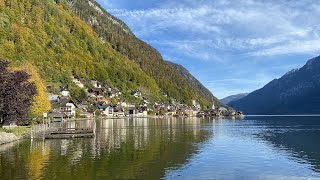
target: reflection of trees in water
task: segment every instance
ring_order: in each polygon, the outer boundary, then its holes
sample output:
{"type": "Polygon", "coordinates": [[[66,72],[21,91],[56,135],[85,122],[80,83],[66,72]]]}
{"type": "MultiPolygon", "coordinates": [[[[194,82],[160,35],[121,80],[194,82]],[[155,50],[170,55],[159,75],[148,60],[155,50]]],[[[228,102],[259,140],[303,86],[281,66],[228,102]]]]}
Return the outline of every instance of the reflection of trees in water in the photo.
{"type": "Polygon", "coordinates": [[[40,179],[44,174],[43,170],[46,164],[49,160],[51,152],[49,144],[43,141],[33,141],[27,140],[21,143],[19,142],[12,143],[15,145],[13,146],[7,146],[7,150],[1,151],[0,156],[0,175],[1,179],[40,179]]]}
{"type": "Polygon", "coordinates": [[[290,154],[290,155],[295,161],[300,162],[306,161],[310,163],[315,171],[320,172],[320,146],[319,142],[320,136],[320,126],[319,117],[263,117],[263,121],[256,121],[263,127],[263,132],[257,135],[261,139],[262,139],[270,144],[274,147],[278,149],[284,150],[290,154]]]}
{"type": "MultiPolygon", "coordinates": [[[[19,152],[14,152],[12,162],[20,162],[21,165],[10,165],[9,168],[20,169],[19,174],[26,177],[30,166],[36,167],[33,171],[34,177],[45,177],[45,179],[79,179],[106,178],[111,179],[122,178],[138,178],[142,176],[152,179],[158,179],[164,176],[167,169],[176,168],[187,162],[193,154],[195,154],[199,143],[203,143],[213,135],[211,131],[200,128],[202,123],[207,123],[207,121],[194,118],[186,119],[137,119],[118,119],[98,120],[96,123],[96,138],[82,139],[48,140],[44,142],[40,141],[31,142],[27,141],[19,143],[19,152]],[[43,153],[43,147],[40,150],[34,149],[36,143],[44,146],[47,153],[43,153]],[[40,160],[35,164],[31,164],[35,159],[40,160]]],[[[0,156],[0,162],[6,162],[10,156],[0,156]]],[[[6,174],[1,170],[5,167],[0,163],[0,175],[6,174]]],[[[7,172],[6,176],[0,177],[10,177],[7,172]]]]}

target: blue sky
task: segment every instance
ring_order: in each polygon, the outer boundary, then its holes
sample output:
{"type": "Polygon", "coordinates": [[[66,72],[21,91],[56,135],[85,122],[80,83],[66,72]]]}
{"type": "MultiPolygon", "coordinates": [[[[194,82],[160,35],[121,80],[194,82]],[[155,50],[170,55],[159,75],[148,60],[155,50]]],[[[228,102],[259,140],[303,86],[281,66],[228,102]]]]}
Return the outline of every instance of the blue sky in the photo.
{"type": "Polygon", "coordinates": [[[262,87],[270,81],[281,76],[290,70],[304,65],[307,60],[320,54],[320,1],[316,0],[160,0],[97,0],[107,11],[124,21],[129,26],[136,36],[145,41],[157,49],[165,59],[183,65],[216,96],[220,98],[239,93],[250,92],[262,87]]]}

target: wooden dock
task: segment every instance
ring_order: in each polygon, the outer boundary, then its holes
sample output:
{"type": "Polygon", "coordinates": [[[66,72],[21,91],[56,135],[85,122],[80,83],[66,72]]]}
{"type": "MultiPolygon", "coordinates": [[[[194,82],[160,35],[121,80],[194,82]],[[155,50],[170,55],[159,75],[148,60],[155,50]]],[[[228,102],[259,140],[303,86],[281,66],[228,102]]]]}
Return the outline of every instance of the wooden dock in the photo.
{"type": "Polygon", "coordinates": [[[93,129],[79,128],[59,128],[59,129],[46,133],[45,138],[46,139],[61,139],[78,138],[89,138],[94,137],[94,133],[93,129]]]}

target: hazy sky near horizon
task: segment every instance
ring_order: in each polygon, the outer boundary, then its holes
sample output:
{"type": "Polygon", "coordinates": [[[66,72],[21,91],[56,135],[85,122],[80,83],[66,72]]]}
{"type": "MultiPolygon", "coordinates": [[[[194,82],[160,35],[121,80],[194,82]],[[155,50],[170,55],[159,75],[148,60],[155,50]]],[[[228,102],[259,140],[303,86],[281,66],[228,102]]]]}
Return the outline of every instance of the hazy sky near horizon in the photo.
{"type": "Polygon", "coordinates": [[[262,87],[270,81],[281,76],[290,70],[304,65],[307,60],[320,54],[320,1],[314,0],[196,0],[97,0],[106,10],[126,23],[137,37],[145,41],[157,49],[162,55],[167,60],[183,65],[216,96],[220,98],[239,93],[250,92],[262,87]]]}

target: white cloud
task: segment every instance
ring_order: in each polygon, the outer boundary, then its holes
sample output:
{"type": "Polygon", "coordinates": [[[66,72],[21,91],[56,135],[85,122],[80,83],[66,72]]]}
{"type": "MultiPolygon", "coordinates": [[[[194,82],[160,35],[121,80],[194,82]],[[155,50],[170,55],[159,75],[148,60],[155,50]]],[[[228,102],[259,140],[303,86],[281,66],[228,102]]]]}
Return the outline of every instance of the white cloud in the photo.
{"type": "MultiPolygon", "coordinates": [[[[314,0],[231,0],[163,0],[155,5],[147,6],[143,9],[135,9],[128,5],[128,9],[117,6],[113,7],[123,9],[112,9],[110,5],[108,11],[126,22],[137,36],[158,49],[167,60],[172,60],[188,67],[196,66],[197,72],[204,71],[198,74],[200,79],[216,96],[221,97],[232,94],[252,91],[263,86],[275,77],[279,77],[295,66],[292,64],[302,64],[308,59],[298,59],[302,57],[307,58],[320,53],[320,1],[314,0]],[[281,66],[281,69],[273,69],[277,66],[281,66]],[[291,56],[284,59],[284,55],[291,56]]],[[[120,4],[131,4],[131,0],[119,0],[120,4]]],[[[118,0],[109,0],[116,3],[118,0]]]]}
{"type": "Polygon", "coordinates": [[[319,50],[318,46],[311,47],[311,43],[315,38],[319,38],[319,28],[315,22],[320,22],[317,18],[320,14],[318,9],[319,3],[312,3],[312,8],[309,8],[307,13],[301,6],[308,4],[312,0],[298,1],[253,1],[241,0],[235,4],[228,0],[219,0],[214,3],[210,1],[184,1],[180,2],[174,1],[170,2],[170,7],[179,7],[177,8],[170,8],[166,6],[158,8],[138,10],[112,9],[111,13],[125,20],[130,24],[137,36],[147,40],[153,44],[160,44],[170,46],[174,51],[181,51],[191,57],[202,60],[209,60],[214,53],[224,49],[230,52],[230,50],[239,51],[248,55],[259,56],[269,56],[287,53],[315,53],[319,50]],[[178,34],[176,36],[164,41],[159,42],[159,36],[167,31],[178,34]],[[303,44],[302,48],[298,48],[299,44],[303,44]],[[200,54],[198,49],[203,49],[200,54]],[[193,37],[197,37],[196,41],[193,37]]]}
{"type": "Polygon", "coordinates": [[[260,51],[257,51],[252,53],[248,53],[248,55],[259,56],[271,56],[275,55],[292,54],[294,53],[307,54],[317,55],[320,54],[320,39],[315,39],[317,40],[299,41],[297,41],[289,42],[285,44],[278,46],[272,47],[268,49],[264,49],[260,51]]]}

